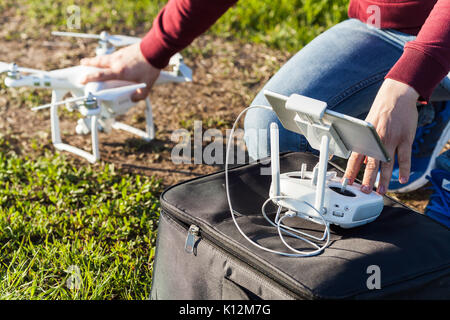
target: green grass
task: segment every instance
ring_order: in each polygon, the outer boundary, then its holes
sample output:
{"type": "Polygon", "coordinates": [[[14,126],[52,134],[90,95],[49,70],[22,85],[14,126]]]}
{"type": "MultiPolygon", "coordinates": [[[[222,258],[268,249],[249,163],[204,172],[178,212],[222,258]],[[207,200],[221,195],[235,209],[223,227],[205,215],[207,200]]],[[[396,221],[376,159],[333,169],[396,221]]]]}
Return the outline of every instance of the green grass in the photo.
{"type": "Polygon", "coordinates": [[[159,207],[160,182],[144,176],[125,174],[107,164],[94,167],[88,166],[76,166],[62,156],[48,154],[32,159],[17,155],[13,148],[14,143],[0,137],[0,299],[147,299],[151,285],[152,265],[159,207]],[[70,288],[66,283],[73,274],[69,270],[78,268],[80,284],[79,289],[70,288]]]}
{"type": "MultiPolygon", "coordinates": [[[[234,37],[247,41],[262,43],[275,48],[295,52],[319,34],[347,17],[348,0],[241,0],[224,15],[218,21],[209,32],[219,36],[234,37]]],[[[99,32],[104,29],[113,32],[136,33],[141,34],[147,31],[151,26],[151,22],[167,1],[155,0],[142,0],[136,1],[120,0],[74,1],[52,0],[20,0],[16,1],[4,0],[0,7],[9,8],[26,19],[26,32],[31,36],[41,36],[46,29],[49,35],[51,30],[67,30],[67,24],[69,15],[68,8],[74,4],[81,8],[81,26],[80,32],[99,32]]]]}
{"type": "MultiPolygon", "coordinates": [[[[19,154],[20,143],[11,137],[0,136],[0,299],[147,299],[152,281],[152,267],[159,209],[160,183],[148,177],[121,172],[109,164],[91,165],[78,165],[68,158],[42,150],[35,141],[30,143],[36,152],[31,155],[19,154]],[[79,288],[71,288],[70,283],[74,279],[79,288]]],[[[348,0],[241,0],[221,18],[208,33],[247,42],[254,42],[290,52],[295,52],[323,31],[346,18],[348,0]]],[[[17,41],[26,33],[29,39],[49,38],[52,30],[91,32],[107,30],[113,33],[144,34],[151,26],[151,22],[166,1],[152,0],[127,1],[123,0],[73,1],[51,0],[0,0],[0,14],[21,17],[23,22],[18,28],[11,28],[0,41],[17,41]],[[67,30],[67,9],[72,3],[81,7],[81,30],[67,30]]],[[[27,106],[37,105],[49,99],[45,94],[28,89],[8,90],[0,83],[0,95],[7,96],[10,103],[27,106]]],[[[223,120],[212,117],[204,120],[206,126],[228,126],[223,120]]],[[[192,122],[188,119],[182,125],[190,127],[192,122]]],[[[129,148],[138,149],[140,145],[131,144],[129,148]]]]}
{"type": "Polygon", "coordinates": [[[236,36],[247,41],[262,43],[275,48],[295,52],[297,51],[319,34],[335,24],[347,18],[347,10],[348,0],[256,0],[252,0],[246,1],[245,0],[238,2],[238,5],[226,13],[212,29],[215,34],[230,36],[236,36]]]}

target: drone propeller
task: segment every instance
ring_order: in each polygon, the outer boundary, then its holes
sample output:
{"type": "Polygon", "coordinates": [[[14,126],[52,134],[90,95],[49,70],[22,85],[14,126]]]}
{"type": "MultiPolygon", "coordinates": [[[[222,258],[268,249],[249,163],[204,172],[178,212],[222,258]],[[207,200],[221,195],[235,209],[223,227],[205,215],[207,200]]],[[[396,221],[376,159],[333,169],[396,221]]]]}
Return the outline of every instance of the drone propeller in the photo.
{"type": "Polygon", "coordinates": [[[140,84],[125,86],[116,88],[112,88],[98,91],[84,96],[79,97],[71,98],[61,101],[40,106],[32,108],[31,111],[36,111],[48,108],[58,105],[75,102],[88,99],[92,99],[94,98],[98,100],[111,101],[116,99],[125,94],[134,92],[135,90],[146,87],[146,83],[140,83],[140,84]]]}
{"type": "Polygon", "coordinates": [[[120,35],[111,35],[104,31],[99,34],[73,33],[75,32],[64,32],[54,31],[51,35],[60,36],[64,36],[84,38],[95,39],[108,42],[114,46],[118,47],[119,46],[126,46],[140,42],[141,40],[140,38],[128,36],[120,35]]]}
{"type": "Polygon", "coordinates": [[[19,67],[14,63],[10,63],[0,62],[0,73],[8,72],[12,71],[16,71],[21,72],[35,74],[47,74],[48,72],[40,70],[29,68],[19,67]]]}

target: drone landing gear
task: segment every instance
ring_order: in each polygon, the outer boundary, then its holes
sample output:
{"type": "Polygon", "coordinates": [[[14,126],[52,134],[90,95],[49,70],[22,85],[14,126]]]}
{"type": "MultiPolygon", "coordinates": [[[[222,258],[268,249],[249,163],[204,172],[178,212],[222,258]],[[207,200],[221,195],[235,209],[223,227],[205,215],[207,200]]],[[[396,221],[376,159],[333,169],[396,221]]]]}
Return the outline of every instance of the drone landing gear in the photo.
{"type": "MultiPolygon", "coordinates": [[[[92,148],[92,154],[86,151],[71,145],[62,142],[60,131],[58,111],[58,105],[52,105],[50,108],[51,125],[52,137],[52,142],[54,146],[57,150],[70,152],[88,160],[89,162],[94,163],[100,159],[99,145],[98,140],[98,130],[97,126],[98,116],[100,113],[100,108],[85,110],[85,116],[90,118],[91,124],[92,148]]],[[[64,93],[54,90],[52,93],[52,103],[55,103],[63,98],[64,93]]]]}
{"type": "MultiPolygon", "coordinates": [[[[92,154],[79,148],[62,142],[59,123],[58,108],[57,102],[62,100],[64,93],[59,91],[54,90],[52,93],[52,104],[50,108],[52,139],[53,144],[57,150],[67,151],[77,155],[87,160],[92,163],[94,163],[100,159],[98,136],[98,132],[100,128],[99,121],[101,112],[101,108],[97,104],[95,100],[89,102],[92,104],[87,107],[87,104],[80,106],[79,111],[85,117],[79,121],[76,128],[76,132],[79,134],[88,134],[90,131],[92,138],[92,154]]],[[[111,117],[110,128],[118,129],[126,131],[136,135],[147,141],[151,141],[155,136],[154,124],[153,122],[152,107],[149,99],[147,96],[146,103],[146,107],[145,111],[146,117],[146,131],[141,130],[120,122],[117,122],[111,117]]],[[[104,130],[107,130],[109,126],[105,126],[104,130]]]]}
{"type": "Polygon", "coordinates": [[[148,96],[145,101],[146,105],[145,113],[146,119],[146,131],[141,130],[121,122],[115,121],[112,125],[113,129],[126,131],[140,137],[146,141],[152,141],[155,137],[155,132],[152,111],[152,107],[148,96]]]}
{"type": "MultiPolygon", "coordinates": [[[[126,131],[139,137],[143,139],[147,142],[153,140],[155,136],[155,132],[152,112],[152,108],[148,97],[146,100],[146,107],[145,111],[146,119],[146,129],[145,131],[115,120],[114,118],[106,117],[105,118],[101,117],[99,123],[97,123],[97,127],[99,131],[106,132],[110,132],[111,129],[121,130],[126,131]]],[[[82,135],[88,135],[91,131],[91,124],[89,119],[79,119],[76,128],[76,133],[82,135]]]]}

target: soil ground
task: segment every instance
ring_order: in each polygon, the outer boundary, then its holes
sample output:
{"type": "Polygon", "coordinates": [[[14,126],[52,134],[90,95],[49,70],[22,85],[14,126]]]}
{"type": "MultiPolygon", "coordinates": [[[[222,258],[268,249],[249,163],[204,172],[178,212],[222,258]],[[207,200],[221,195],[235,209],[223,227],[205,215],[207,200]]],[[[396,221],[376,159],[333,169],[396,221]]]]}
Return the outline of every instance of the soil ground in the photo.
{"type": "MultiPolygon", "coordinates": [[[[171,140],[172,131],[182,128],[192,133],[194,120],[202,120],[203,131],[210,128],[220,129],[225,137],[225,129],[230,129],[234,120],[241,110],[248,105],[264,84],[289,57],[289,54],[259,45],[244,43],[235,39],[229,39],[204,35],[199,38],[184,52],[185,62],[193,69],[194,79],[193,83],[173,84],[155,87],[150,96],[152,102],[156,129],[156,139],[147,143],[125,132],[113,131],[109,134],[100,133],[100,148],[102,161],[113,163],[122,169],[160,178],[166,187],[187,179],[219,170],[223,166],[188,164],[173,164],[170,153],[177,142],[171,140]]],[[[40,148],[52,150],[49,113],[45,111],[37,113],[30,111],[30,106],[50,101],[50,92],[27,89],[0,89],[0,109],[2,113],[0,120],[0,131],[5,135],[13,137],[18,151],[27,154],[39,152],[40,148]],[[20,98],[21,94],[29,97],[25,100],[20,98]]],[[[14,61],[21,66],[47,70],[77,65],[80,59],[93,54],[96,44],[85,40],[76,40],[56,39],[43,35],[42,39],[30,39],[25,36],[7,41],[3,41],[0,50],[1,60],[10,62],[14,61]]],[[[64,141],[83,148],[90,148],[90,136],[80,136],[75,134],[75,126],[78,115],[64,110],[61,114],[61,125],[64,141]]],[[[393,196],[416,210],[423,212],[431,192],[424,187],[414,193],[393,196]]],[[[132,109],[122,120],[127,123],[141,128],[145,128],[144,105],[142,101],[138,106],[132,109]]],[[[7,24],[10,29],[21,23],[12,19],[7,24]]],[[[81,159],[76,159],[78,165],[91,165],[81,159]]]]}

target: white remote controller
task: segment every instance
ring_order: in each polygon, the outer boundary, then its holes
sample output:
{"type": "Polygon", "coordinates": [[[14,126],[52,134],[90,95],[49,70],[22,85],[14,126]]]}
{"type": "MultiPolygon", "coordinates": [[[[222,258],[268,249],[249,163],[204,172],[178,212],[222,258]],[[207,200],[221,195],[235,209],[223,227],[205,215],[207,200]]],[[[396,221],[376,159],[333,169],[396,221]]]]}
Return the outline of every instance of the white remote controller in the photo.
{"type": "MultiPolygon", "coordinates": [[[[342,184],[339,178],[336,177],[336,172],[327,172],[322,211],[322,215],[325,220],[332,224],[338,225],[343,228],[353,228],[374,221],[380,214],[383,208],[383,197],[375,192],[368,194],[363,193],[360,189],[361,185],[357,183],[350,185],[342,184]]],[[[317,173],[304,170],[305,166],[301,166],[303,167],[301,172],[292,172],[281,174],[279,182],[279,192],[280,198],[274,201],[283,207],[293,212],[300,217],[311,220],[317,223],[323,223],[316,210],[304,202],[314,203],[317,191],[317,173]]],[[[275,198],[276,194],[273,183],[270,192],[270,196],[275,198]]]]}
{"type": "Polygon", "coordinates": [[[288,97],[265,90],[265,95],[272,106],[284,128],[305,136],[311,147],[319,151],[319,160],[313,171],[306,171],[306,164],[302,165],[300,172],[292,172],[280,174],[278,124],[273,122],[270,127],[271,146],[272,182],[269,194],[274,203],[287,210],[290,216],[298,216],[322,224],[326,223],[338,225],[344,228],[353,228],[374,221],[380,214],[384,206],[383,197],[374,191],[369,194],[363,193],[360,189],[362,185],[355,183],[349,186],[346,179],[342,184],[335,172],[327,172],[328,161],[331,155],[347,159],[353,151],[387,162],[391,160],[373,126],[369,123],[328,110],[325,102],[296,94],[288,97]]]}
{"type": "Polygon", "coordinates": [[[232,219],[242,236],[255,246],[268,252],[293,257],[306,257],[320,254],[330,243],[330,223],[345,228],[352,228],[372,222],[381,214],[384,204],[383,197],[374,191],[368,194],[362,192],[358,183],[348,184],[348,179],[341,181],[336,172],[328,172],[328,161],[331,155],[343,158],[349,158],[352,152],[357,152],[385,162],[391,161],[389,155],[385,149],[375,129],[370,123],[328,110],[326,102],[295,94],[289,97],[265,90],[264,94],[272,107],[252,105],[241,112],[233,125],[228,142],[225,167],[225,185],[228,203],[232,219]],[[230,146],[236,126],[243,114],[250,109],[257,107],[274,111],[285,129],[303,135],[307,139],[310,146],[320,152],[318,162],[312,171],[307,171],[307,165],[302,163],[300,171],[290,172],[281,174],[280,165],[280,150],[278,124],[274,121],[270,126],[271,185],[268,199],[263,203],[261,210],[264,217],[277,231],[282,242],[291,252],[284,252],[265,247],[248,237],[238,225],[230,199],[228,176],[228,162],[230,146]],[[324,226],[323,234],[309,233],[303,228],[295,228],[285,223],[289,218],[302,218],[324,226]],[[302,241],[314,249],[306,251],[297,249],[286,242],[285,235],[302,241]],[[269,217],[265,206],[272,202],[278,207],[274,217],[269,217]]]}

